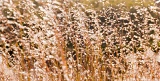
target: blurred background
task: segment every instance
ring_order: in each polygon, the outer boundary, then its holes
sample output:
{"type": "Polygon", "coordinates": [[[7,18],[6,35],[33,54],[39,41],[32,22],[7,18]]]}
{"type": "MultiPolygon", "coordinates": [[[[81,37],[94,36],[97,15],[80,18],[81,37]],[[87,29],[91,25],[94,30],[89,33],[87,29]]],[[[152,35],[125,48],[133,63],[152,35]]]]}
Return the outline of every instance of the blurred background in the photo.
{"type": "MultiPolygon", "coordinates": [[[[80,1],[75,0],[73,1],[79,2],[84,4],[89,8],[100,9],[105,8],[109,6],[116,7],[120,5],[126,6],[124,7],[128,9],[131,7],[136,6],[141,6],[146,7],[156,5],[154,4],[155,2],[154,0],[78,0],[80,1]]],[[[158,3],[158,0],[156,2],[157,3],[158,3]]]]}

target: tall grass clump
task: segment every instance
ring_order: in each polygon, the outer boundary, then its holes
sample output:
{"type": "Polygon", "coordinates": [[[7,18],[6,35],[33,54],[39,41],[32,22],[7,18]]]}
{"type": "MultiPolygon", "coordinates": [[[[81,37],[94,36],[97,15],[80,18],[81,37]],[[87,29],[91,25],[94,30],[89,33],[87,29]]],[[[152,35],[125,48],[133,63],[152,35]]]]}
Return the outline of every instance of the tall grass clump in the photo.
{"type": "MultiPolygon", "coordinates": [[[[120,0],[121,2],[114,3],[116,0],[109,0],[106,4],[110,3],[110,5],[104,6],[101,8],[89,8],[83,1],[61,0],[4,0],[0,2],[0,81],[136,81],[134,80],[143,81],[156,81],[160,80],[160,29],[159,25],[160,23],[160,19],[159,8],[152,3],[149,6],[145,4],[154,1],[148,0],[149,1],[143,0],[144,1],[137,0],[137,5],[132,4],[128,1],[120,0]],[[114,5],[118,3],[120,5],[114,5]]],[[[100,2],[96,2],[100,4],[104,2],[103,0],[100,2]]]]}

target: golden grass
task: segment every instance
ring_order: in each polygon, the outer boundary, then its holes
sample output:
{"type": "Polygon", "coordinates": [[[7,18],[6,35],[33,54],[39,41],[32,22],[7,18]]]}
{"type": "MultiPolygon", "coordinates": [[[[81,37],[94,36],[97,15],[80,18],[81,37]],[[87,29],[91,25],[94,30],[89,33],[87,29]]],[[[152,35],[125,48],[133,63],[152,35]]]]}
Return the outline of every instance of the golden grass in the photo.
{"type": "MultiPolygon", "coordinates": [[[[125,1],[123,0],[115,0],[109,1],[113,5],[107,5],[106,9],[101,10],[93,9],[89,8],[85,5],[93,2],[92,0],[84,2],[87,4],[75,3],[70,0],[63,1],[59,0],[51,2],[43,0],[42,2],[33,0],[16,0],[12,2],[12,0],[6,1],[1,2],[3,3],[0,8],[0,55],[0,81],[158,81],[160,78],[160,54],[159,50],[160,48],[159,42],[160,44],[160,33],[159,26],[160,20],[159,15],[157,11],[158,8],[154,6],[152,8],[150,7],[134,6],[142,3],[137,0],[138,3],[132,3],[128,0],[124,3],[134,8],[128,8],[130,11],[126,11],[125,7],[121,5],[114,7],[113,6],[125,1]]],[[[148,4],[150,0],[142,2],[148,4]]]]}

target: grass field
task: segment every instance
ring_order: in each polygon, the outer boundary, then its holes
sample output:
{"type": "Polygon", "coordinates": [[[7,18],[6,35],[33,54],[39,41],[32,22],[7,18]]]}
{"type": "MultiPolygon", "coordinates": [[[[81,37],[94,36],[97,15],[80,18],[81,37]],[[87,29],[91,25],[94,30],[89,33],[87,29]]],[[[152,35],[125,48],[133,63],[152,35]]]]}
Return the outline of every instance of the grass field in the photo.
{"type": "Polygon", "coordinates": [[[0,3],[0,81],[159,81],[160,79],[160,25],[160,19],[159,8],[155,6],[152,0],[92,0],[73,0],[53,0],[2,0],[0,3]],[[93,4],[90,7],[89,4],[93,4]]]}

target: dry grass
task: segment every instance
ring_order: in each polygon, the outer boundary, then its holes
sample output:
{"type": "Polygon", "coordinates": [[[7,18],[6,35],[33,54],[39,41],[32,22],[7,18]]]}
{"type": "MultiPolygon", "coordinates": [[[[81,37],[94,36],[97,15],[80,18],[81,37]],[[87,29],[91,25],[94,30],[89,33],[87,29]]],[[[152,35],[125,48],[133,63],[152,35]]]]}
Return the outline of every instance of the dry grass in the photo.
{"type": "Polygon", "coordinates": [[[88,9],[83,4],[79,3],[75,3],[69,0],[62,1],[60,0],[50,2],[46,0],[42,1],[28,0],[5,0],[0,2],[0,60],[0,81],[159,81],[160,79],[160,36],[160,28],[159,26],[160,22],[159,13],[157,12],[158,8],[153,6],[154,7],[149,7],[135,6],[130,8],[129,11],[126,11],[124,6],[118,5],[119,8],[108,7],[102,10],[98,10],[88,9]]]}

